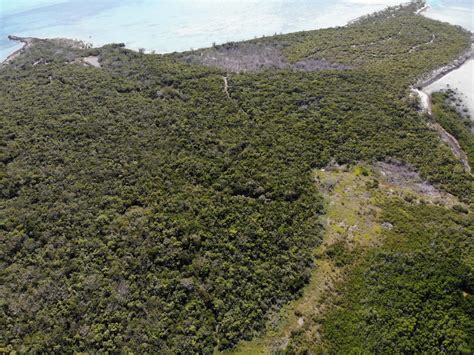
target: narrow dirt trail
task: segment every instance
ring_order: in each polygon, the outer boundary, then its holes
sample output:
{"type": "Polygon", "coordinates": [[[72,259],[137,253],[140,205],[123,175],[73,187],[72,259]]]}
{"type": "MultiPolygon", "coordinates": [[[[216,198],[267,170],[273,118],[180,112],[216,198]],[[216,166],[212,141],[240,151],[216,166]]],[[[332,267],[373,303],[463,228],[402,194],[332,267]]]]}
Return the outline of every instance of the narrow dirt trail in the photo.
{"type": "Polygon", "coordinates": [[[415,51],[417,49],[422,46],[431,44],[435,41],[436,37],[436,36],[433,32],[431,39],[427,42],[416,45],[410,48],[409,53],[411,53],[415,51]]]}
{"type": "MultiPolygon", "coordinates": [[[[423,90],[434,82],[447,74],[463,65],[466,61],[474,56],[474,51],[471,47],[471,49],[462,54],[461,56],[447,65],[429,73],[427,77],[420,79],[416,85],[412,86],[411,90],[413,94],[419,97],[421,105],[422,112],[424,112],[432,119],[433,114],[432,109],[431,94],[423,90]]],[[[456,158],[458,158],[463,165],[465,172],[471,173],[472,169],[469,163],[468,157],[460,145],[457,139],[445,130],[442,126],[437,123],[428,123],[428,127],[437,132],[441,140],[449,147],[456,158]]],[[[432,43],[436,38],[433,33],[431,41],[425,44],[432,43]]]]}
{"type": "MultiPolygon", "coordinates": [[[[428,123],[428,127],[436,131],[438,134],[442,142],[443,142],[449,147],[456,158],[460,160],[463,165],[466,172],[471,173],[472,170],[470,164],[469,164],[467,155],[462,148],[459,143],[457,139],[445,130],[440,124],[436,123],[428,123]]],[[[432,109],[431,96],[423,91],[416,89],[412,89],[413,93],[419,96],[421,103],[422,111],[427,113],[429,117],[432,117],[432,109]]]]}
{"type": "MultiPolygon", "coordinates": [[[[428,123],[428,127],[432,129],[437,132],[442,142],[446,144],[450,149],[456,158],[460,160],[463,165],[465,172],[470,173],[472,170],[468,160],[468,157],[460,145],[457,139],[444,129],[440,124],[436,123],[428,123]]],[[[423,112],[427,113],[430,118],[432,118],[432,108],[431,95],[427,94],[422,90],[416,89],[412,89],[412,92],[420,98],[422,109],[423,112]]]]}
{"type": "Polygon", "coordinates": [[[249,117],[248,113],[238,104],[237,100],[231,97],[229,91],[229,77],[227,74],[226,76],[222,76],[223,82],[224,82],[223,91],[226,95],[229,100],[234,103],[238,110],[243,114],[248,117],[249,117]]]}
{"type": "Polygon", "coordinates": [[[229,86],[228,82],[228,78],[227,76],[223,76],[224,86],[223,90],[228,98],[230,99],[230,95],[228,90],[229,86]]]}

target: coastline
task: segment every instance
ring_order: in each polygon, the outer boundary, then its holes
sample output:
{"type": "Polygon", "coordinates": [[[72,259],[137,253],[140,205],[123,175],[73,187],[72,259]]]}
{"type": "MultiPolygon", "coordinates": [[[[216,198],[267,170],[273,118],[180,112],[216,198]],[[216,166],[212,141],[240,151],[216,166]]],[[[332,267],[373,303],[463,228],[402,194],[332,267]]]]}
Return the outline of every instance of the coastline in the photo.
{"type": "Polygon", "coordinates": [[[467,50],[457,58],[448,64],[429,73],[424,75],[416,82],[415,87],[421,90],[443,77],[452,71],[458,69],[463,65],[469,60],[474,58],[474,50],[472,46],[473,35],[471,35],[471,48],[467,50]]]}
{"type": "Polygon", "coordinates": [[[415,15],[420,15],[424,12],[428,10],[430,7],[430,5],[426,4],[428,5],[426,5],[420,9],[415,12],[415,15]]]}
{"type": "MultiPolygon", "coordinates": [[[[431,115],[431,93],[424,91],[427,87],[439,80],[451,72],[461,67],[469,60],[474,59],[474,48],[472,47],[472,43],[474,43],[474,34],[471,33],[471,48],[446,65],[423,75],[410,87],[412,92],[421,98],[423,108],[431,115]]],[[[22,37],[14,35],[8,35],[8,39],[12,41],[22,42],[22,47],[14,51],[10,54],[2,61],[0,62],[0,66],[6,65],[20,55],[34,42],[40,40],[39,38],[29,37],[22,37]]],[[[425,2],[423,6],[413,10],[413,14],[422,16],[431,6],[425,2]]],[[[350,26],[369,17],[374,15],[372,14],[368,14],[353,19],[347,22],[345,26],[350,26]]],[[[86,64],[97,67],[98,66],[94,59],[90,64],[86,59],[85,62],[86,64]]],[[[86,44],[82,41],[78,41],[91,48],[92,44],[86,44]]],[[[70,41],[66,38],[61,38],[61,40],[70,41]]],[[[474,120],[474,112],[471,112],[471,114],[474,120]]],[[[74,42],[79,40],[70,40],[74,42]]]]}
{"type": "MultiPolygon", "coordinates": [[[[431,85],[453,71],[460,68],[469,61],[474,59],[474,50],[472,47],[472,40],[471,42],[471,48],[465,52],[448,64],[440,68],[434,70],[424,75],[417,81],[415,85],[411,86],[411,93],[419,98],[422,112],[425,112],[432,120],[432,103],[431,92],[424,91],[431,85]]],[[[460,160],[463,165],[465,173],[471,173],[472,169],[469,163],[466,153],[464,152],[457,139],[443,128],[440,124],[430,121],[428,123],[428,127],[438,133],[440,138],[450,149],[455,156],[460,160]]],[[[471,40],[473,38],[471,34],[471,40]]]]}
{"type": "MultiPolygon", "coordinates": [[[[87,43],[83,41],[73,39],[65,38],[44,38],[28,37],[24,37],[13,35],[8,35],[8,40],[16,41],[22,43],[22,47],[14,51],[9,55],[2,61],[0,63],[0,67],[7,65],[13,60],[24,53],[28,48],[34,44],[42,42],[49,42],[57,45],[71,47],[69,48],[84,49],[88,49],[93,48],[92,43],[87,43]]],[[[100,67],[97,57],[93,56],[82,58],[82,62],[86,65],[94,67],[100,67]]],[[[42,59],[32,64],[35,65],[41,63],[42,59]]]]}
{"type": "Polygon", "coordinates": [[[473,82],[474,42],[474,33],[473,22],[469,23],[469,18],[474,19],[472,9],[464,8],[445,7],[432,3],[433,6],[426,5],[416,13],[430,19],[449,23],[462,28],[471,34],[471,47],[453,61],[446,65],[422,76],[415,82],[411,88],[413,93],[419,96],[424,110],[431,114],[431,94],[435,92],[454,88],[461,105],[457,105],[458,112],[463,116],[467,115],[474,123],[474,103],[473,82]]]}
{"type": "MultiPolygon", "coordinates": [[[[63,37],[60,35],[56,37],[24,37],[13,35],[7,35],[8,39],[12,41],[17,41],[23,43],[22,47],[13,51],[6,57],[2,60],[0,57],[0,66],[8,63],[14,59],[24,51],[30,45],[36,40],[51,39],[59,39],[68,40],[72,37],[63,37]]],[[[350,26],[356,23],[384,11],[387,7],[395,9],[403,7],[410,3],[409,1],[402,4],[394,5],[387,5],[385,8],[371,12],[365,13],[359,16],[348,18],[345,23],[341,25],[335,24],[326,24],[326,26],[318,26],[314,28],[290,31],[285,33],[313,30],[317,29],[350,26]]],[[[127,49],[138,52],[145,52],[163,54],[174,53],[177,51],[170,51],[158,52],[155,50],[148,50],[141,47],[127,47],[127,49]]],[[[74,39],[73,41],[83,42],[91,48],[96,46],[101,46],[99,43],[93,44],[80,39],[74,39]]],[[[429,5],[425,5],[423,8],[413,9],[412,11],[416,14],[429,8],[429,5]]],[[[203,47],[191,48],[191,50],[196,50],[209,48],[206,46],[203,47]]],[[[255,35],[254,38],[264,37],[268,35],[263,34],[261,35],[255,35]]],[[[176,52],[184,52],[188,50],[180,50],[176,52]]],[[[237,41],[245,41],[249,39],[242,39],[237,41]]],[[[227,42],[222,42],[222,44],[229,43],[227,42]]],[[[113,42],[107,42],[103,45],[113,42]]]]}
{"type": "Polygon", "coordinates": [[[424,110],[426,110],[431,116],[431,93],[424,90],[434,83],[447,75],[453,71],[460,68],[469,61],[474,59],[474,33],[469,31],[471,35],[471,48],[467,49],[458,57],[453,60],[449,63],[445,65],[432,71],[422,75],[411,87],[411,91],[415,94],[420,97],[422,106],[424,110]]]}
{"type": "Polygon", "coordinates": [[[13,35],[9,35],[8,38],[9,40],[14,41],[20,42],[23,44],[22,47],[14,51],[9,55],[1,62],[0,61],[0,65],[4,65],[7,64],[18,56],[29,46],[34,42],[35,38],[31,37],[21,37],[13,35]]]}
{"type": "MultiPolygon", "coordinates": [[[[474,59],[474,50],[471,46],[471,49],[467,50],[457,58],[448,64],[440,68],[434,70],[422,76],[415,84],[411,86],[411,92],[420,98],[421,108],[422,106],[422,111],[426,112],[431,117],[431,93],[424,90],[453,71],[461,68],[465,64],[469,61],[474,59]]],[[[472,111],[470,115],[474,114],[472,111]]]]}
{"type": "MultiPolygon", "coordinates": [[[[228,6],[214,6],[210,0],[190,4],[185,0],[165,0],[158,2],[154,0],[144,0],[139,2],[108,5],[95,2],[89,6],[84,6],[80,0],[72,0],[53,8],[39,6],[29,11],[37,20],[29,26],[27,21],[23,21],[13,13],[2,13],[6,26],[0,29],[0,36],[4,39],[10,34],[43,38],[70,38],[94,43],[94,48],[113,43],[124,43],[127,49],[137,51],[142,48],[148,53],[168,54],[212,47],[213,44],[222,44],[250,40],[256,38],[336,27],[343,27],[360,18],[383,11],[388,7],[397,8],[403,3],[405,7],[410,0],[359,1],[345,0],[334,2],[298,0],[281,0],[281,5],[276,6],[270,2],[237,2],[231,1],[228,6]],[[70,17],[75,17],[75,21],[66,21],[70,17]],[[258,14],[255,19],[250,13],[258,14]],[[103,16],[108,19],[103,23],[103,16]],[[141,20],[134,21],[134,17],[141,20]]],[[[13,46],[6,41],[0,41],[1,62],[19,46],[13,46]]]]}

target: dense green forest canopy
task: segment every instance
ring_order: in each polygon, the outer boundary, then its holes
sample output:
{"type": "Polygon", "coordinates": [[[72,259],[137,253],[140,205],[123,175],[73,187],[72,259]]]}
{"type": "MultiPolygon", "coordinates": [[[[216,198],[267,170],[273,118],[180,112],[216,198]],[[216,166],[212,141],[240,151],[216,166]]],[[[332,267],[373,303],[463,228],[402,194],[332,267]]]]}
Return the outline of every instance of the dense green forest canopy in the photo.
{"type": "Polygon", "coordinates": [[[470,45],[470,34],[459,28],[424,18],[403,7],[372,16],[345,27],[264,38],[255,42],[276,47],[288,64],[303,60],[322,60],[345,65],[344,69],[296,70],[291,67],[228,74],[223,68],[195,63],[189,54],[155,55],[132,52],[117,44],[91,49],[56,41],[36,40],[22,54],[0,70],[0,348],[28,351],[111,351],[209,353],[216,349],[227,349],[262,330],[267,315],[298,296],[308,280],[313,264],[312,249],[320,243],[322,228],[317,217],[324,212],[321,198],[311,180],[310,171],[334,161],[342,163],[396,159],[417,169],[423,177],[467,202],[473,201],[473,178],[426,124],[426,118],[418,113],[417,102],[409,97],[409,86],[422,74],[454,59],[470,45]],[[80,59],[98,55],[101,68],[84,66],[80,59]]]}

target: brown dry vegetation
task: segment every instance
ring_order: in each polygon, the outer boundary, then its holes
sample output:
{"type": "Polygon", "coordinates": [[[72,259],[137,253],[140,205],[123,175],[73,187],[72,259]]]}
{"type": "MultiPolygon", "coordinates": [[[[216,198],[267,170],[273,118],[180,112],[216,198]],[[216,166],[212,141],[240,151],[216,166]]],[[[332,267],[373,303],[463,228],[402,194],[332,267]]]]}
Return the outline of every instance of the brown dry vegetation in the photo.
{"type": "Polygon", "coordinates": [[[350,69],[350,65],[345,65],[334,63],[324,60],[308,58],[292,63],[281,53],[281,46],[273,43],[259,42],[250,42],[231,43],[186,53],[182,54],[182,58],[186,63],[198,64],[222,69],[231,72],[252,72],[270,69],[291,69],[299,71],[339,70],[350,69]]]}

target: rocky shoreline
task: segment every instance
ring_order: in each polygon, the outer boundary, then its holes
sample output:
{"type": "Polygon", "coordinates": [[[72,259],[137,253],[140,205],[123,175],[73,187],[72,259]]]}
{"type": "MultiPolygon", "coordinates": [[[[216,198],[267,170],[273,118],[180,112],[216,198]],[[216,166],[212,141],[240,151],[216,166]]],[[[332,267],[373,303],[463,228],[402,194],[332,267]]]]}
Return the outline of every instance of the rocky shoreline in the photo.
{"type": "Polygon", "coordinates": [[[448,64],[444,66],[427,73],[423,75],[417,80],[415,84],[411,86],[411,91],[420,98],[423,110],[428,112],[431,116],[431,94],[422,91],[427,87],[443,77],[452,71],[458,69],[463,65],[469,60],[474,58],[474,34],[471,33],[471,47],[463,53],[457,58],[448,64]]]}
{"type": "Polygon", "coordinates": [[[448,64],[431,72],[426,74],[419,79],[414,86],[416,89],[422,90],[450,72],[460,67],[469,60],[474,58],[474,50],[472,47],[472,43],[474,39],[471,35],[471,48],[463,53],[462,55],[448,64]]]}

